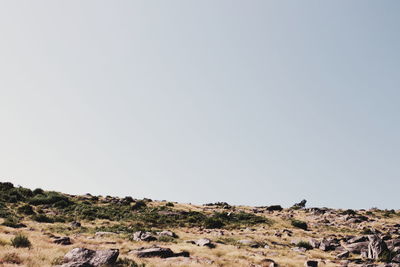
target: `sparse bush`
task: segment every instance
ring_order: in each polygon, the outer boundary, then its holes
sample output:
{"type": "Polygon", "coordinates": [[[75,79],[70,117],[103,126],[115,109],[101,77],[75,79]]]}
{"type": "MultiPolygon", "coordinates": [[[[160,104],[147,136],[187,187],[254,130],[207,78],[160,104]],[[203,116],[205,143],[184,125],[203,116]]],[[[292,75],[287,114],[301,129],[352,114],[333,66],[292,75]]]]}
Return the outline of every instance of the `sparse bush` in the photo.
{"type": "Polygon", "coordinates": [[[11,240],[11,245],[15,247],[16,248],[30,248],[32,246],[30,240],[29,242],[29,238],[22,234],[18,234],[12,239],[11,240]]]}
{"type": "Polygon", "coordinates": [[[384,251],[383,251],[381,255],[379,257],[379,261],[386,262],[391,262],[391,261],[396,254],[395,252],[388,250],[384,251]]]}
{"type": "Polygon", "coordinates": [[[168,207],[174,207],[174,204],[172,202],[168,202],[168,204],[167,202],[165,206],[168,207]]]}
{"type": "Polygon", "coordinates": [[[306,222],[298,220],[292,220],[291,223],[291,225],[297,228],[304,229],[302,230],[307,230],[308,228],[308,226],[306,222]]]}
{"type": "Polygon", "coordinates": [[[0,218],[5,218],[10,216],[11,214],[5,203],[1,202],[0,203],[0,218]]]}
{"type": "Polygon", "coordinates": [[[221,219],[212,217],[208,218],[204,221],[204,227],[208,229],[216,229],[224,227],[225,224],[223,223],[221,219]]]}
{"type": "Polygon", "coordinates": [[[36,195],[29,200],[29,203],[32,205],[51,205],[56,203],[60,201],[64,201],[69,204],[68,205],[72,204],[68,197],[57,192],[48,192],[45,194],[40,194],[36,195]]]}
{"type": "Polygon", "coordinates": [[[36,195],[38,195],[42,194],[43,195],[44,194],[44,190],[40,188],[37,188],[33,190],[33,194],[36,195]]]}
{"type": "Polygon", "coordinates": [[[38,214],[33,216],[32,215],[32,219],[36,221],[36,222],[45,223],[54,223],[54,219],[47,216],[48,215],[42,214],[38,214]]]}
{"type": "Polygon", "coordinates": [[[313,249],[313,248],[309,242],[305,241],[301,241],[297,243],[296,246],[302,248],[306,248],[304,249],[309,250],[313,249]]]}
{"type": "Polygon", "coordinates": [[[12,189],[13,187],[14,189],[14,185],[12,183],[8,182],[0,182],[0,191],[7,191],[12,189]]]}
{"type": "Polygon", "coordinates": [[[132,204],[132,210],[137,210],[145,208],[147,206],[146,201],[142,200],[139,200],[135,202],[133,206],[132,204]]]}
{"type": "Polygon", "coordinates": [[[159,238],[158,236],[158,241],[161,242],[172,243],[176,243],[176,242],[175,238],[174,238],[170,236],[160,236],[159,238]]]}
{"type": "Polygon", "coordinates": [[[123,204],[128,205],[133,202],[134,202],[134,199],[132,197],[128,196],[127,196],[123,198],[122,201],[123,204]]]}
{"type": "Polygon", "coordinates": [[[20,213],[27,215],[31,215],[35,214],[35,213],[32,206],[28,204],[24,204],[23,206],[18,207],[17,211],[20,213]]]}
{"type": "Polygon", "coordinates": [[[2,225],[13,228],[20,228],[25,227],[25,225],[20,223],[19,224],[19,219],[15,217],[9,216],[11,217],[7,217],[2,224],[2,225]]]}

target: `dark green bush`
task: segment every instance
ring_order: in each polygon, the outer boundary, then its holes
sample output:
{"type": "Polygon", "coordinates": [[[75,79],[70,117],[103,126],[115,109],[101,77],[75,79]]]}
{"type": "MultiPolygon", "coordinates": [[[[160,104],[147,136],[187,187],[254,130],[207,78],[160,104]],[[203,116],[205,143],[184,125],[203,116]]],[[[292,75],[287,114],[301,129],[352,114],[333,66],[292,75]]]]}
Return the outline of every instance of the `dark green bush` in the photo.
{"type": "Polygon", "coordinates": [[[302,248],[306,248],[304,249],[309,250],[313,249],[313,248],[309,242],[305,241],[301,241],[297,243],[296,246],[302,248]]]}
{"type": "Polygon", "coordinates": [[[12,189],[13,187],[14,189],[14,185],[12,183],[8,182],[0,182],[0,191],[8,191],[12,189]]]}
{"type": "Polygon", "coordinates": [[[11,245],[15,247],[16,248],[26,248],[26,247],[30,248],[32,246],[30,241],[29,241],[28,237],[27,237],[22,234],[18,234],[12,239],[11,240],[11,245]]]}
{"type": "Polygon", "coordinates": [[[25,225],[20,223],[18,218],[12,216],[8,216],[10,217],[5,218],[4,222],[1,224],[8,227],[16,228],[19,228],[26,227],[25,225]]]}
{"type": "Polygon", "coordinates": [[[35,195],[44,194],[44,190],[40,188],[37,188],[33,190],[33,194],[35,195]]]}
{"type": "Polygon", "coordinates": [[[295,219],[291,221],[291,225],[297,228],[304,229],[302,230],[307,230],[308,228],[308,227],[307,223],[303,221],[297,220],[295,220],[295,219]]]}
{"type": "Polygon", "coordinates": [[[54,223],[54,219],[47,216],[48,215],[42,214],[37,214],[33,216],[32,215],[32,219],[36,221],[36,222],[45,223],[54,223]]]}
{"type": "Polygon", "coordinates": [[[22,214],[28,215],[32,215],[35,214],[35,213],[32,206],[28,204],[25,204],[23,205],[19,207],[18,207],[17,211],[22,214]]]}
{"type": "Polygon", "coordinates": [[[131,210],[137,210],[145,208],[147,206],[146,201],[142,200],[139,200],[137,201],[133,204],[131,208],[133,209],[131,210]]]}
{"type": "Polygon", "coordinates": [[[207,218],[204,222],[204,227],[208,229],[216,229],[224,227],[225,225],[221,219],[213,217],[209,217],[211,218],[207,218]]]}
{"type": "Polygon", "coordinates": [[[68,205],[68,206],[73,204],[68,197],[59,193],[55,192],[48,192],[45,194],[40,194],[36,195],[29,200],[30,205],[52,205],[57,203],[58,202],[62,201],[63,204],[59,205],[61,206],[68,205]]]}

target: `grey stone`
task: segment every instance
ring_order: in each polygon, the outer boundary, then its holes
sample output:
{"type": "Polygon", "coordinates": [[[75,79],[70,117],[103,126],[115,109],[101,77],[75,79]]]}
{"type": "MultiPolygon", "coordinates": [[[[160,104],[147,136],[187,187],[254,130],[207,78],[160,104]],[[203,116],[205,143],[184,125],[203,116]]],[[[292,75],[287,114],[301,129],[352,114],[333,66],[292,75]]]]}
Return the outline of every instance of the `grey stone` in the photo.
{"type": "Polygon", "coordinates": [[[96,250],[98,251],[91,250],[84,248],[75,248],[70,251],[64,256],[64,264],[61,265],[61,267],[98,267],[106,265],[111,265],[115,263],[119,255],[119,249],[96,250]]]}
{"type": "Polygon", "coordinates": [[[138,231],[133,234],[133,240],[136,241],[145,241],[149,242],[150,241],[154,241],[158,239],[149,232],[138,231]]]}

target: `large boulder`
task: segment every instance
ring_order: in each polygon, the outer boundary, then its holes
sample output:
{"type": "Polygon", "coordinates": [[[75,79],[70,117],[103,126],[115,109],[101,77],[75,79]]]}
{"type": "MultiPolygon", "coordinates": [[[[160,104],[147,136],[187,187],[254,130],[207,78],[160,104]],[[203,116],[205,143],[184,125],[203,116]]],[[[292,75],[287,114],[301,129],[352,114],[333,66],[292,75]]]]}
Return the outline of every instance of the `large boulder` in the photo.
{"type": "Polygon", "coordinates": [[[386,244],[379,236],[375,235],[372,235],[368,236],[369,241],[368,248],[368,258],[376,260],[381,259],[381,257],[385,254],[390,254],[390,252],[386,244]]]}
{"type": "Polygon", "coordinates": [[[351,253],[356,254],[361,254],[362,251],[366,251],[368,250],[368,246],[369,242],[367,241],[365,242],[360,242],[349,244],[343,244],[343,247],[348,251],[351,253]]]}
{"type": "Polygon", "coordinates": [[[64,256],[64,263],[59,267],[98,267],[106,265],[111,265],[115,263],[119,255],[119,250],[117,249],[98,250],[96,251],[84,248],[75,248],[70,251],[64,256]]]}

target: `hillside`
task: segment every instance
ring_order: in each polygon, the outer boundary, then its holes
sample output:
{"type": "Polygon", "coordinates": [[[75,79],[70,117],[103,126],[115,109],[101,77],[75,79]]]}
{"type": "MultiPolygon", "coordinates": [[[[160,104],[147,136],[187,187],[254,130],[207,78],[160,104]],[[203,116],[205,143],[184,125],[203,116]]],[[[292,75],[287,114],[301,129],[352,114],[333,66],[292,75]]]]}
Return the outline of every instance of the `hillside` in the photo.
{"type": "Polygon", "coordinates": [[[128,197],[94,196],[89,194],[78,196],[38,189],[33,190],[14,186],[11,182],[0,183],[0,266],[70,266],[147,266],[253,266],[400,266],[400,212],[392,210],[338,210],[326,208],[307,208],[304,201],[284,210],[278,205],[260,207],[232,206],[227,203],[213,203],[202,205],[192,205],[128,197]]]}

